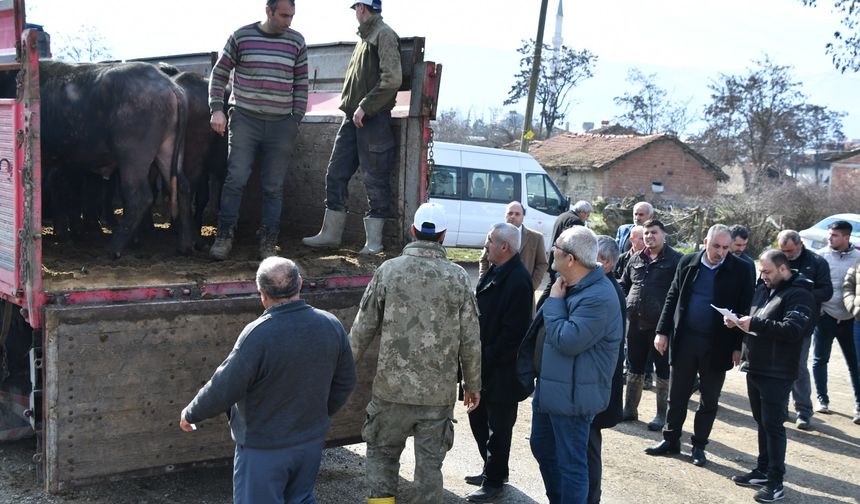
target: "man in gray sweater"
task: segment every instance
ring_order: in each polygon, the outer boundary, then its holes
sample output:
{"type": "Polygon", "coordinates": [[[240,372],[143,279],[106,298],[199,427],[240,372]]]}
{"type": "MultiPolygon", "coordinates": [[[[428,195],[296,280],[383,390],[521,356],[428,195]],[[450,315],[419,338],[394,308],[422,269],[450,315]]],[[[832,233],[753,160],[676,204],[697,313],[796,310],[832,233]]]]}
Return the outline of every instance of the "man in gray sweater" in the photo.
{"type": "Polygon", "coordinates": [[[246,326],[229,355],[181,414],[180,427],[188,433],[195,429],[194,423],[228,412],[232,438],[236,444],[234,461],[233,494],[234,504],[314,502],[313,488],[330,419],[345,403],[356,382],[355,368],[347,334],[338,319],[330,313],[313,308],[299,298],[302,279],[294,262],[274,255],[262,261],[257,271],[256,282],[265,311],[260,317],[246,326]]]}

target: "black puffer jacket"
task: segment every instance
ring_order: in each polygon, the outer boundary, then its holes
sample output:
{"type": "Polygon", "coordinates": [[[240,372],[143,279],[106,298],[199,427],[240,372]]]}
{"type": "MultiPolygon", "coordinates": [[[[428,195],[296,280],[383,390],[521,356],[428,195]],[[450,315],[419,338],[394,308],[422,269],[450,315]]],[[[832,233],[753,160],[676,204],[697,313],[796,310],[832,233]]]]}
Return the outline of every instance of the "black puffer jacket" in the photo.
{"type": "Polygon", "coordinates": [[[654,329],[659,321],[665,300],[675,274],[678,263],[683,255],[666,244],[659,256],[650,262],[645,255],[645,249],[632,256],[627,264],[621,279],[620,284],[626,294],[627,315],[631,324],[636,323],[638,328],[644,330],[654,329]]]}
{"type": "Polygon", "coordinates": [[[746,334],[744,340],[744,353],[749,363],[748,372],[752,374],[785,379],[796,379],[803,339],[811,334],[814,326],[816,303],[813,293],[813,282],[800,273],[795,272],[790,279],[780,283],[772,294],[763,282],[759,282],[752,302],[750,330],[757,335],[746,334]]]}

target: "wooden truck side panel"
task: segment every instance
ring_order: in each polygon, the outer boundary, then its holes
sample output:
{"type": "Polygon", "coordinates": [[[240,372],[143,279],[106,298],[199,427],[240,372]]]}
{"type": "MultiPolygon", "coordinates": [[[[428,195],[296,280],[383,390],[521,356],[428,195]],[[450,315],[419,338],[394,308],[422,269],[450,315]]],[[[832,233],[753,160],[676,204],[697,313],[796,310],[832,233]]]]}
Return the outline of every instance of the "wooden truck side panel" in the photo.
{"type": "MultiPolygon", "coordinates": [[[[262,312],[259,299],[247,297],[236,299],[192,300],[91,306],[51,307],[45,308],[46,350],[46,478],[51,492],[62,490],[65,486],[121,475],[166,472],[185,465],[210,462],[232,456],[233,447],[225,415],[202,422],[196,432],[184,433],[178,427],[179,413],[229,352],[242,328],[262,312]]],[[[364,359],[358,372],[360,381],[345,407],[334,417],[328,438],[329,444],[338,445],[356,441],[356,426],[362,423],[376,361],[364,359]]],[[[361,288],[343,291],[314,292],[304,297],[310,304],[334,313],[347,328],[351,325],[362,293],[361,288]]]]}

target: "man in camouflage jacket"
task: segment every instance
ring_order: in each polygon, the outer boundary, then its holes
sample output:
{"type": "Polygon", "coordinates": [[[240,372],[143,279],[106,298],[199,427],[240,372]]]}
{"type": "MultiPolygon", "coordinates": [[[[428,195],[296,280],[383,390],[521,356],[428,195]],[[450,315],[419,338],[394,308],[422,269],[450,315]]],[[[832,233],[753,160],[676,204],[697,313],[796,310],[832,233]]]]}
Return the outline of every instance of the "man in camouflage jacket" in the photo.
{"type": "Polygon", "coordinates": [[[416,458],[415,469],[416,494],[413,503],[442,503],[442,461],[453,443],[453,408],[456,398],[458,363],[463,370],[464,404],[472,411],[479,404],[481,385],[481,346],[476,302],[466,270],[447,259],[442,243],[447,225],[444,208],[436,203],[424,203],[416,212],[412,231],[417,240],[407,245],[401,256],[384,262],[377,270],[366,289],[350,333],[350,340],[356,363],[378,337],[379,349],[372,392],[362,436],[367,445],[367,480],[371,504],[393,504],[397,489],[400,456],[408,436],[414,436],[416,458]]]}

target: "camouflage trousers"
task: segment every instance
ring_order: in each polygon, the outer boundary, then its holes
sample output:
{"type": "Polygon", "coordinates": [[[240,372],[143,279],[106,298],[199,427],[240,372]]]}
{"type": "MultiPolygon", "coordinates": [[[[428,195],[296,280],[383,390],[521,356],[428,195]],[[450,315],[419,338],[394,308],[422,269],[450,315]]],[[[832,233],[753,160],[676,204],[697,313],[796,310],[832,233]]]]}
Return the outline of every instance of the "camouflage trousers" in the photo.
{"type": "Polygon", "coordinates": [[[367,416],[362,431],[362,437],[367,445],[366,457],[367,461],[366,475],[370,498],[397,496],[397,488],[401,455],[408,437],[414,436],[415,468],[414,477],[416,494],[413,502],[420,504],[440,504],[442,500],[443,482],[441,468],[446,454],[453,445],[453,406],[425,406],[394,403],[373,397],[367,407],[367,416]]]}

